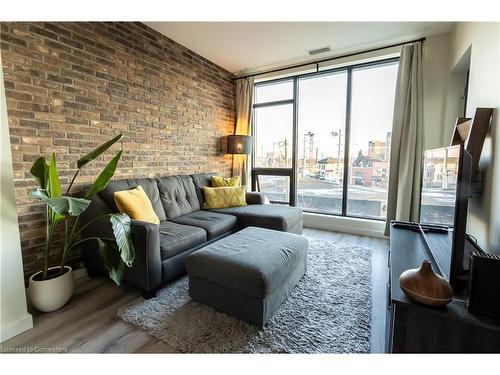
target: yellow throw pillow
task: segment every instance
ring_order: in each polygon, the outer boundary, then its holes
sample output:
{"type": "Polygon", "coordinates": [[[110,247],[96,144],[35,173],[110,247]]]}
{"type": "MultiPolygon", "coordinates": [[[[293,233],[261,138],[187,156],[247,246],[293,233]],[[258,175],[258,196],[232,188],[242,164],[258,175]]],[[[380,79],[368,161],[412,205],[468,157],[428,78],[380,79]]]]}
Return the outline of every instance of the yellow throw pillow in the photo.
{"type": "Polygon", "coordinates": [[[210,209],[242,206],[246,206],[246,191],[245,186],[240,186],[236,187],[218,187],[214,188],[210,187],[203,187],[205,198],[204,208],[210,209]]]}
{"type": "Polygon", "coordinates": [[[221,176],[211,176],[211,186],[214,187],[222,187],[233,186],[231,187],[239,186],[240,182],[240,177],[238,176],[234,176],[229,178],[225,178],[221,176]]]}
{"type": "Polygon", "coordinates": [[[160,223],[160,220],[154,211],[150,200],[140,185],[135,188],[130,190],[118,191],[114,193],[114,200],[120,212],[127,214],[132,219],[158,224],[160,223]]]}

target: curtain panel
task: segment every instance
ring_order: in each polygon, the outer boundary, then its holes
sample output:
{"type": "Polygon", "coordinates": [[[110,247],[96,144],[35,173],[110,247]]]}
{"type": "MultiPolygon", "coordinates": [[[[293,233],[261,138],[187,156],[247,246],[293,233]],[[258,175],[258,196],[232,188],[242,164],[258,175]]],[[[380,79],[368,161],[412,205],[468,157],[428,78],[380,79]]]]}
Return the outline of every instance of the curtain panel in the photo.
{"type": "Polygon", "coordinates": [[[403,46],[401,54],[396,89],[391,145],[387,216],[385,234],[389,236],[390,220],[419,221],[419,215],[421,184],[421,169],[424,135],[423,112],[423,84],[422,61],[422,42],[417,42],[403,46]]]}
{"type": "MultiPolygon", "coordinates": [[[[251,131],[253,103],[254,81],[254,77],[250,77],[236,80],[236,114],[235,135],[251,135],[251,131]]],[[[250,164],[248,155],[235,155],[233,157],[233,167],[232,172],[233,176],[240,176],[241,185],[249,186],[249,176],[250,164]]]]}

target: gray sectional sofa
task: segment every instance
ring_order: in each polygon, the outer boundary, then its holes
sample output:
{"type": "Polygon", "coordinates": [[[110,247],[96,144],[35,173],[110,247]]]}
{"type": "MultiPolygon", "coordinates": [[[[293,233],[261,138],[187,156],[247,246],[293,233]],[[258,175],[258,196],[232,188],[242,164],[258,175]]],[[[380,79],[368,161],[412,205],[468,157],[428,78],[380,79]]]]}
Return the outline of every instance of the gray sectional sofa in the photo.
{"type": "MultiPolygon", "coordinates": [[[[136,254],[134,264],[124,272],[124,280],[142,289],[144,298],[153,298],[158,287],[185,272],[185,260],[188,255],[210,243],[214,242],[248,226],[260,227],[298,234],[302,234],[303,222],[302,211],[294,207],[265,204],[263,194],[252,192],[247,193],[247,206],[208,210],[202,209],[204,204],[203,187],[210,186],[211,177],[214,173],[198,174],[110,181],[105,189],[94,197],[89,207],[82,216],[82,224],[90,223],[84,230],[84,236],[93,236],[112,237],[111,225],[106,217],[100,220],[89,223],[98,216],[118,211],[114,199],[114,192],[133,188],[141,185],[151,201],[155,212],[160,219],[160,225],[140,221],[132,220],[132,236],[136,254]]],[[[82,254],[89,276],[107,274],[95,241],[87,241],[82,254]]]]}

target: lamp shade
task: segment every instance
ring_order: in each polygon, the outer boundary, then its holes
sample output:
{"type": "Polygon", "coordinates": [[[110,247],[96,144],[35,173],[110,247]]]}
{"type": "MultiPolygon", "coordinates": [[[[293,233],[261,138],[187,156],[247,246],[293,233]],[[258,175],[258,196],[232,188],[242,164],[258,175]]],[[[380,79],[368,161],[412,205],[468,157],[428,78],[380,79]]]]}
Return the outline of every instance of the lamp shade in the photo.
{"type": "Polygon", "coordinates": [[[252,154],[252,136],[240,135],[231,135],[227,137],[227,153],[232,154],[252,154]]]}

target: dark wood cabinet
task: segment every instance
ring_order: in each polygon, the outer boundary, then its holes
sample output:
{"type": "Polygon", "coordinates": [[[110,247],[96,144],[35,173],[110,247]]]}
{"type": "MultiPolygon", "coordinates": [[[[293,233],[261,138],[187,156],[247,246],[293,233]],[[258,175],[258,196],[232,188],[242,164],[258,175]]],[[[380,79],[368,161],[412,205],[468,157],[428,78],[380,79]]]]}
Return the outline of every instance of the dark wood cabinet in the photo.
{"type": "MultiPolygon", "coordinates": [[[[388,291],[386,351],[390,353],[469,353],[500,352],[500,322],[485,316],[470,314],[467,309],[465,297],[457,294],[453,301],[444,308],[433,308],[410,302],[399,286],[399,275],[404,271],[411,268],[416,268],[425,260],[429,260],[435,272],[439,274],[438,268],[435,262],[428,252],[420,233],[411,230],[400,228],[391,228],[390,250],[389,257],[389,276],[388,291]]],[[[426,235],[433,241],[444,244],[448,243],[447,234],[433,233],[426,235]]]]}

